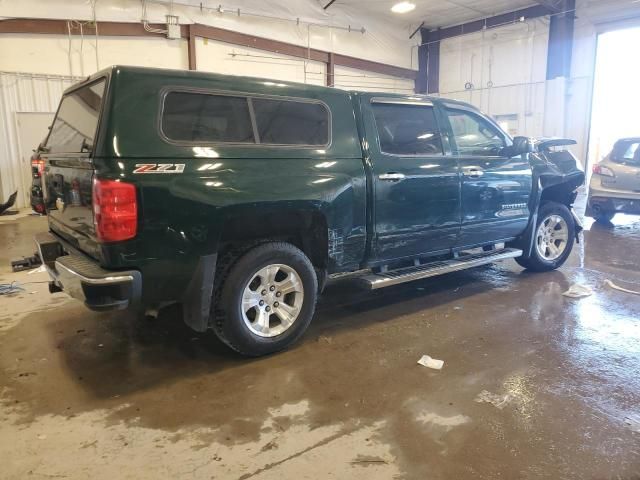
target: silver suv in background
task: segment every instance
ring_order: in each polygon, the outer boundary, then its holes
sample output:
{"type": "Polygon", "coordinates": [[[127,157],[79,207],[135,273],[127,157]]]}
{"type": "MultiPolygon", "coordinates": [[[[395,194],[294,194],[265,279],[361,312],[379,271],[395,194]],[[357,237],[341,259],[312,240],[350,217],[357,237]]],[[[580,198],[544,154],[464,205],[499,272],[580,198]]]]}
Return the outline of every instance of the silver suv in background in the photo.
{"type": "Polygon", "coordinates": [[[591,179],[587,210],[586,215],[593,218],[597,221],[605,223],[610,222],[617,213],[640,214],[640,137],[622,139],[616,142],[612,152],[600,162],[594,165],[591,179]]]}

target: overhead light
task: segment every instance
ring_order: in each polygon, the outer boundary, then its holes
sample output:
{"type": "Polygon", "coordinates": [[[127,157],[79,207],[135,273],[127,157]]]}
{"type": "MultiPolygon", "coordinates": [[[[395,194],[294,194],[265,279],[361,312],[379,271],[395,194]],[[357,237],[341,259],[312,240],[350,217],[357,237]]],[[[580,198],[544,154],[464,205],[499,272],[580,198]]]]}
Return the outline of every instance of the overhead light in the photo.
{"type": "Polygon", "coordinates": [[[402,13],[407,13],[414,10],[416,6],[415,4],[407,1],[403,1],[396,4],[391,8],[391,11],[395,13],[404,14],[402,13]]]}

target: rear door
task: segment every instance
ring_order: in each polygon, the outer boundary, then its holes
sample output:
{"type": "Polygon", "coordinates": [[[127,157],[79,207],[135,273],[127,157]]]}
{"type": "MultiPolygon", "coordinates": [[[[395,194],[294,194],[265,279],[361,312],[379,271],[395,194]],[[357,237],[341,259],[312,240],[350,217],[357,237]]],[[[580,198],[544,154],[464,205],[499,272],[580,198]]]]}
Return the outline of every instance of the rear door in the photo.
{"type": "Polygon", "coordinates": [[[460,183],[458,167],[454,158],[445,155],[447,145],[442,135],[435,108],[431,102],[406,98],[362,96],[362,107],[373,173],[375,239],[374,244],[375,259],[379,261],[391,260],[425,253],[446,252],[454,245],[460,228],[460,183]]]}
{"type": "Polygon", "coordinates": [[[98,127],[106,86],[106,78],[100,78],[94,82],[84,85],[65,94],[62,99],[45,145],[45,151],[42,155],[46,162],[44,177],[44,198],[49,217],[50,228],[66,238],[78,247],[90,253],[95,248],[92,203],[93,166],[91,157],[98,127]]]}
{"type": "Polygon", "coordinates": [[[514,238],[526,229],[530,216],[529,202],[532,189],[532,172],[529,161],[526,155],[510,158],[503,155],[504,149],[512,141],[496,124],[473,108],[457,104],[445,107],[449,125],[453,155],[457,158],[462,177],[461,205],[462,209],[462,223],[458,247],[469,247],[514,238]]]}

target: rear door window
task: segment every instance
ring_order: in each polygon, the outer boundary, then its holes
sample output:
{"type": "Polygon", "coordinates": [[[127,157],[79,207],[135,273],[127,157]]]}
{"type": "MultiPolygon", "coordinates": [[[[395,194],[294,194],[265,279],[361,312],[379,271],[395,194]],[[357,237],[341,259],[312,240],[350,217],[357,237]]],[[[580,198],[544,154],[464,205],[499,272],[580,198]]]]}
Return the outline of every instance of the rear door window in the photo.
{"type": "Polygon", "coordinates": [[[326,107],[320,103],[304,102],[289,100],[277,100],[258,98],[251,98],[255,116],[260,144],[288,145],[325,146],[329,143],[329,113],[326,107]]]}
{"type": "Polygon", "coordinates": [[[174,141],[211,143],[218,142],[241,143],[255,143],[254,135],[247,101],[246,97],[207,94],[190,92],[171,92],[166,95],[162,116],[162,131],[167,138],[174,141]]]}
{"type": "Polygon", "coordinates": [[[49,136],[46,145],[50,153],[76,153],[92,151],[103,99],[106,81],[103,79],[95,83],[80,88],[66,95],[62,99],[49,136]]]}
{"type": "Polygon", "coordinates": [[[373,103],[372,106],[379,138],[381,152],[393,155],[409,155],[413,156],[424,155],[443,155],[443,149],[441,135],[436,120],[433,106],[421,105],[382,103],[373,103]]]}

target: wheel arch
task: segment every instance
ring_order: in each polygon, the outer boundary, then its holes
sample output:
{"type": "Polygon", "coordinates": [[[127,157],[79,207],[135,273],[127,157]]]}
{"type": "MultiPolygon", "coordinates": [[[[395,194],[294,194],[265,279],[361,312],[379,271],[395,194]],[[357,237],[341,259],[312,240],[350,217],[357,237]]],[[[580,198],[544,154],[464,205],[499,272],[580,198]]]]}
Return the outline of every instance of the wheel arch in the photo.
{"type": "Polygon", "coordinates": [[[218,241],[218,250],[221,255],[226,251],[243,244],[255,244],[264,241],[284,241],[292,244],[305,253],[315,268],[326,269],[328,264],[328,221],[323,212],[317,208],[292,208],[284,209],[280,206],[276,208],[254,208],[241,213],[231,212],[226,216],[218,241]]]}
{"type": "MultiPolygon", "coordinates": [[[[515,241],[508,243],[510,247],[523,249],[523,258],[528,258],[532,253],[534,247],[535,237],[535,233],[538,221],[538,212],[543,204],[549,202],[555,202],[564,205],[573,213],[572,207],[577,196],[577,190],[584,182],[584,172],[577,172],[570,175],[546,174],[540,174],[534,182],[534,187],[530,204],[531,216],[529,223],[525,231],[515,241]]],[[[576,223],[576,237],[582,230],[582,224],[574,214],[574,219],[576,223]]]]}

